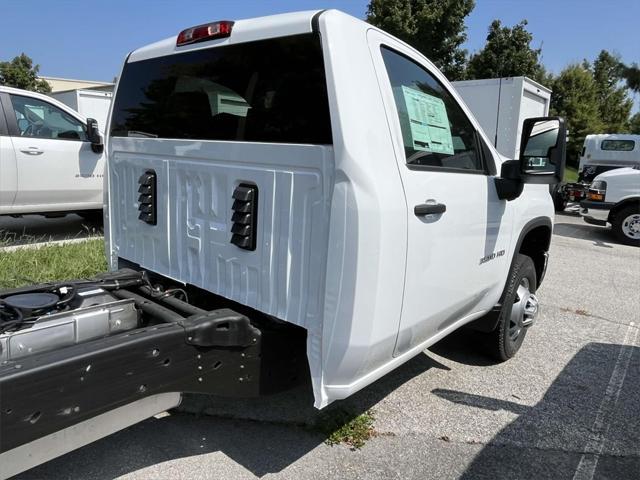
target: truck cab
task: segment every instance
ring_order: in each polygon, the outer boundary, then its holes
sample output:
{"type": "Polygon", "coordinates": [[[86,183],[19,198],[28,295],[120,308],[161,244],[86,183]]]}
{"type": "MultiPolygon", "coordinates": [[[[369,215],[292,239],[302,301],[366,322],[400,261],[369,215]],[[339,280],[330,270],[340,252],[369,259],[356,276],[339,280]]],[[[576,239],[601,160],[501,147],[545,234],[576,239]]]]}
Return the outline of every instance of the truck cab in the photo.
{"type": "MultiPolygon", "coordinates": [[[[57,383],[84,369],[95,383],[74,389],[82,414],[54,418],[46,431],[48,413],[69,400],[69,390],[58,394],[43,370],[29,368],[37,355],[21,359],[20,382],[47,394],[47,411],[39,410],[39,433],[90,419],[150,396],[186,391],[241,396],[258,395],[288,388],[304,377],[310,382],[318,409],[355,393],[463,325],[476,330],[498,362],[515,356],[538,312],[536,290],[545,276],[554,210],[547,186],[563,177],[566,130],[562,118],[536,118],[524,120],[519,159],[501,158],[451,84],[428,59],[406,44],[376,28],[336,10],[293,13],[239,21],[217,21],[185,29],[172,37],[134,51],[125,60],[114,98],[106,139],[105,242],[111,272],[81,284],[70,282],[26,291],[52,294],[67,306],[65,321],[98,323],[108,334],[54,347],[37,337],[41,355],[58,358],[57,383]],[[67,299],[75,291],[101,296],[106,313],[79,315],[82,295],[67,299]],[[122,301],[136,313],[114,327],[122,301]],[[100,368],[85,366],[94,357],[100,368]]],[[[4,451],[19,448],[35,431],[10,423],[21,440],[5,435],[4,451]]],[[[0,295],[16,311],[35,301],[22,290],[0,295]]],[[[16,373],[0,369],[0,387],[16,393],[16,373]]],[[[110,431],[108,426],[91,424],[92,431],[110,431]]],[[[33,318],[31,309],[20,318],[33,318]]]]}
{"type": "Polygon", "coordinates": [[[89,121],[62,103],[45,95],[13,88],[0,86],[0,215],[44,214],[49,216],[73,212],[89,215],[93,211],[102,209],[104,173],[105,163],[101,136],[94,121],[89,121]]]}
{"type": "MultiPolygon", "coordinates": [[[[490,311],[500,299],[521,233],[533,224],[546,230],[548,245],[553,209],[546,186],[525,184],[517,200],[502,199],[496,179],[503,162],[462,100],[437,68],[414,49],[383,32],[334,10],[317,14],[304,13],[196,27],[175,37],[134,51],[126,61],[115,96],[108,137],[109,216],[108,253],[112,269],[132,265],[198,287],[304,328],[308,335],[307,352],[318,406],[346,397],[448,333],[490,311]],[[138,193],[144,174],[152,175],[156,186],[152,198],[138,193]],[[255,199],[250,211],[241,203],[247,194],[255,199]]],[[[540,278],[545,266],[542,251],[533,258],[540,278]]]]}

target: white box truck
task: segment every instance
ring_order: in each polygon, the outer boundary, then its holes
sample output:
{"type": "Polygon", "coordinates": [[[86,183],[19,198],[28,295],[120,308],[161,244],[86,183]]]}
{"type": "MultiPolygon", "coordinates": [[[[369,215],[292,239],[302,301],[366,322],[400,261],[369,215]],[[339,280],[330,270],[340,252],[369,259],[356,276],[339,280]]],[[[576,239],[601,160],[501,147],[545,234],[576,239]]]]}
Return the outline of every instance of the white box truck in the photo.
{"type": "Polygon", "coordinates": [[[51,93],[49,96],[63,103],[79,113],[84,119],[91,118],[97,120],[99,128],[103,130],[106,126],[108,115],[113,93],[109,91],[94,90],[86,89],[76,89],[67,91],[51,93]]]}
{"type": "Polygon", "coordinates": [[[364,22],[333,9],[200,25],[131,53],[124,63],[107,129],[105,230],[106,250],[111,272],[90,280],[70,280],[0,292],[0,392],[0,476],[18,472],[178,404],[182,391],[244,398],[286,390],[303,381],[310,381],[318,409],[361,390],[458,328],[471,326],[498,362],[515,356],[538,313],[537,289],[545,277],[554,211],[547,187],[563,176],[566,132],[562,118],[525,120],[522,131],[524,144],[518,160],[501,157],[448,80],[429,60],[405,43],[364,22]]]}
{"type": "Polygon", "coordinates": [[[508,158],[517,158],[520,146],[522,123],[526,118],[544,117],[548,115],[552,90],[524,76],[514,77],[461,81],[452,82],[454,87],[469,107],[498,152],[508,158]]]}

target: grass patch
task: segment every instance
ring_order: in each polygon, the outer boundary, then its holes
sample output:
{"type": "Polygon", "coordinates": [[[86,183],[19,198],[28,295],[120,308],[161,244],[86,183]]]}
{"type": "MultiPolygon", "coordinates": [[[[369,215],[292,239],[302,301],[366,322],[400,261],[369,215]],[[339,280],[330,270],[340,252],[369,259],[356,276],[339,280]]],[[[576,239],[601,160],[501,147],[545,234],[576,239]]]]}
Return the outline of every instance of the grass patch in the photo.
{"type": "Polygon", "coordinates": [[[564,177],[564,181],[568,183],[573,183],[577,182],[578,177],[578,173],[577,169],[572,167],[566,166],[565,171],[564,177]]]}
{"type": "Polygon", "coordinates": [[[316,429],[322,433],[327,437],[325,441],[328,445],[334,445],[343,443],[354,449],[358,449],[364,446],[365,442],[376,435],[374,427],[374,414],[371,410],[356,416],[344,410],[332,410],[332,411],[322,414],[316,422],[316,429]]]}
{"type": "Polygon", "coordinates": [[[57,280],[74,279],[91,277],[107,269],[103,239],[99,238],[73,244],[45,246],[37,249],[33,248],[24,248],[8,252],[0,252],[0,289],[17,287],[30,284],[47,282],[57,280]]]}

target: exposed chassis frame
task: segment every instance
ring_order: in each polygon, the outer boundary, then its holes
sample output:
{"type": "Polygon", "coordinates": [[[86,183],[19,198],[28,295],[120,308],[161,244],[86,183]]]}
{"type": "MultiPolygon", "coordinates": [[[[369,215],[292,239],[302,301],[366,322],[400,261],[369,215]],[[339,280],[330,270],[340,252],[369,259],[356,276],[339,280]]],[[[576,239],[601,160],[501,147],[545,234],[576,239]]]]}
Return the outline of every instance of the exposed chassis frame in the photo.
{"type": "Polygon", "coordinates": [[[187,392],[236,397],[251,397],[285,390],[303,381],[308,373],[305,349],[306,332],[302,329],[259,322],[257,326],[246,316],[227,308],[206,311],[170,296],[157,301],[144,295],[146,286],[134,289],[117,289],[110,292],[120,298],[132,298],[143,312],[161,323],[84,343],[3,363],[0,367],[0,453],[7,451],[122,406],[153,395],[170,392],[187,392]]]}

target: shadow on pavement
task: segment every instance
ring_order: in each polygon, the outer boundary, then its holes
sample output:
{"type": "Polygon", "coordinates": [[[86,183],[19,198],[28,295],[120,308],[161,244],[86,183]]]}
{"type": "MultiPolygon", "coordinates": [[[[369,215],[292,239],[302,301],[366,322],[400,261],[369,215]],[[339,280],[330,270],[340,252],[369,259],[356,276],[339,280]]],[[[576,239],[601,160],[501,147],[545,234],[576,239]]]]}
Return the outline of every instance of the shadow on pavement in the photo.
{"type": "Polygon", "coordinates": [[[482,334],[473,330],[463,328],[453,332],[429,348],[428,350],[440,356],[461,364],[473,366],[486,366],[495,365],[497,362],[485,353],[486,349],[483,343],[482,334]]]}
{"type": "Polygon", "coordinates": [[[75,214],[70,214],[62,217],[48,218],[38,215],[25,215],[24,217],[16,218],[5,216],[0,216],[0,246],[31,244],[31,243],[81,238],[102,234],[102,219],[85,219],[75,214]]]}
{"type": "Polygon", "coordinates": [[[591,225],[587,224],[561,223],[557,217],[553,232],[553,233],[560,236],[593,241],[594,245],[606,248],[613,248],[612,245],[619,244],[613,235],[610,228],[591,225]]]}
{"type": "MultiPolygon", "coordinates": [[[[411,379],[432,369],[450,369],[425,355],[421,354],[347,400],[335,403],[320,413],[311,407],[312,395],[309,386],[286,394],[249,400],[227,399],[199,396],[186,396],[184,410],[161,418],[148,420],[27,472],[16,478],[23,479],[69,479],[84,478],[109,479],[151,467],[142,475],[160,478],[186,478],[187,466],[163,465],[163,462],[208,454],[204,459],[193,462],[199,469],[210,467],[217,478],[233,477],[243,472],[259,477],[284,470],[321,445],[326,437],[312,426],[320,417],[336,410],[356,416],[366,411],[411,379]],[[223,462],[226,457],[234,462],[223,462]]],[[[508,411],[519,417],[502,430],[478,453],[461,478],[466,479],[572,479],[581,461],[595,467],[593,478],[636,479],[640,470],[640,401],[640,347],[593,343],[581,349],[565,367],[540,401],[532,407],[520,403],[453,390],[435,389],[431,393],[451,402],[489,411],[508,411]],[[584,455],[602,450],[600,456],[584,455]]],[[[487,362],[479,353],[465,353],[473,336],[462,333],[436,345],[433,349],[438,355],[473,365],[481,365],[487,362]]]]}
{"type": "Polygon", "coordinates": [[[234,399],[194,395],[186,396],[180,411],[159,419],[150,419],[21,474],[15,479],[67,479],[84,478],[109,479],[175,459],[217,452],[229,458],[258,477],[281,471],[323,443],[326,438],[317,424],[335,412],[353,418],[365,412],[406,382],[432,368],[450,369],[425,355],[420,354],[373,384],[344,401],[336,402],[320,412],[312,407],[313,397],[310,386],[283,394],[253,399],[234,399]]]}
{"type": "Polygon", "coordinates": [[[578,478],[611,479],[625,479],[640,478],[640,400],[640,347],[593,343],[580,350],[561,372],[539,403],[531,407],[510,401],[450,390],[436,389],[431,392],[451,402],[490,411],[504,410],[518,414],[518,418],[497,434],[480,452],[460,478],[467,479],[572,479],[579,469],[578,478]]]}

